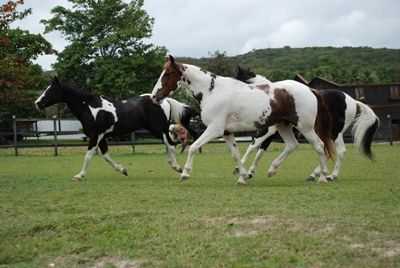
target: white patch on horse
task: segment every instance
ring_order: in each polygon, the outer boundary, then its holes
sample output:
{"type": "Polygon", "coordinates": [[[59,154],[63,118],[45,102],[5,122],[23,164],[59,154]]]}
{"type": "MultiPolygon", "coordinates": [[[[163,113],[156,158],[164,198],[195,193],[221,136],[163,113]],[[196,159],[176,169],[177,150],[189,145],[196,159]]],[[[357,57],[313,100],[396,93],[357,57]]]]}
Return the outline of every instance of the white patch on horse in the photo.
{"type": "Polygon", "coordinates": [[[102,106],[100,107],[91,107],[89,104],[89,108],[95,120],[99,111],[102,110],[108,112],[109,112],[113,115],[114,119],[114,123],[118,122],[118,119],[115,106],[110,102],[102,97],[99,98],[102,100],[102,106]]]}
{"type": "Polygon", "coordinates": [[[165,72],[165,70],[163,70],[160,76],[155,85],[151,94],[151,95],[153,98],[162,87],[162,82],[161,80],[165,72]]]}
{"type": "Polygon", "coordinates": [[[47,92],[51,86],[50,84],[42,93],[36,100],[35,103],[36,107],[37,105],[45,96],[47,92]]]}

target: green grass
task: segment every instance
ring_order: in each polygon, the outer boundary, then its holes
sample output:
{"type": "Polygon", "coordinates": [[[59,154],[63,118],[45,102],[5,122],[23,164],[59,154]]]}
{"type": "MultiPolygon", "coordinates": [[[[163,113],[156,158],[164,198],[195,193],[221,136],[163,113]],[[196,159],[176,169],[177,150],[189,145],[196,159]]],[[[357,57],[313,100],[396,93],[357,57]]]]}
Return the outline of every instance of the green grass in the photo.
{"type": "MultiPolygon", "coordinates": [[[[316,156],[307,145],[302,145],[284,164],[274,178],[266,178],[266,170],[273,157],[277,155],[282,145],[274,145],[270,153],[266,154],[258,173],[248,186],[237,186],[232,172],[234,164],[224,145],[211,145],[205,146],[203,154],[196,156],[192,178],[184,183],[178,182],[178,175],[168,167],[162,146],[137,146],[137,154],[132,154],[129,147],[113,147],[111,156],[129,168],[129,176],[125,177],[115,172],[99,157],[94,157],[86,180],[80,183],[72,182],[70,178],[79,171],[83,157],[83,148],[60,149],[61,157],[52,157],[52,150],[21,150],[21,156],[14,158],[12,150],[0,150],[0,267],[108,267],[123,267],[124,263],[136,267],[400,267],[400,191],[399,146],[375,145],[376,163],[363,159],[353,147],[349,146],[341,176],[337,182],[328,184],[306,183],[305,179],[316,163],[316,156]]],[[[186,155],[179,155],[179,162],[183,163],[186,155]]]]}

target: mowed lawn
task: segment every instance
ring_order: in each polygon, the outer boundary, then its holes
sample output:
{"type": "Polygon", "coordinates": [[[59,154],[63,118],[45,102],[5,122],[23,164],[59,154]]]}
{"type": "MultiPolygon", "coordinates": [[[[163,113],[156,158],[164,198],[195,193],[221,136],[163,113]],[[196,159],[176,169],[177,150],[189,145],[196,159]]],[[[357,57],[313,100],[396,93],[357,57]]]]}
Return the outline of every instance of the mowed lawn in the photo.
{"type": "MultiPolygon", "coordinates": [[[[0,267],[400,267],[400,145],[373,145],[377,161],[371,162],[360,155],[355,148],[349,146],[341,176],[337,182],[327,184],[307,183],[305,179],[316,164],[316,156],[308,145],[303,145],[292,154],[273,178],[265,177],[268,165],[282,147],[276,143],[264,157],[258,173],[248,186],[237,186],[232,172],[234,164],[224,145],[206,145],[202,154],[195,157],[192,179],[183,183],[179,182],[178,175],[168,167],[163,146],[137,146],[137,154],[132,154],[129,147],[111,147],[111,155],[129,169],[129,177],[114,172],[99,156],[94,158],[85,181],[79,183],[71,181],[71,177],[80,170],[84,149],[61,149],[59,157],[53,157],[51,150],[22,150],[19,157],[12,156],[13,150],[0,150],[0,267]]],[[[184,162],[186,153],[178,156],[180,164],[184,162]]]]}

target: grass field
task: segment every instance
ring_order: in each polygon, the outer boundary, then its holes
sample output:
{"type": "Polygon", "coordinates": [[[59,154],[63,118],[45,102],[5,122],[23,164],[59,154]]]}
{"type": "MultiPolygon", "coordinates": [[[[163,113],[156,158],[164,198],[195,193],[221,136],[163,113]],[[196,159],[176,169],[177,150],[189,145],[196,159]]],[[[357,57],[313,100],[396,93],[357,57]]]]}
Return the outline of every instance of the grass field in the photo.
{"type": "MultiPolygon", "coordinates": [[[[128,147],[112,147],[112,156],[129,168],[129,176],[125,177],[115,172],[99,157],[94,158],[86,180],[80,183],[73,182],[69,179],[79,170],[83,157],[83,149],[60,149],[61,156],[53,158],[51,150],[21,150],[22,156],[14,157],[12,150],[0,150],[0,267],[400,267],[400,146],[375,145],[376,162],[367,161],[350,145],[342,173],[337,182],[328,184],[306,183],[305,179],[316,163],[316,157],[307,145],[302,145],[284,164],[275,177],[266,178],[267,166],[282,147],[278,144],[273,146],[271,152],[266,154],[258,173],[248,186],[237,186],[233,174],[233,162],[224,145],[206,145],[203,154],[196,156],[192,178],[184,183],[178,182],[178,174],[173,172],[166,163],[163,146],[137,146],[137,153],[133,155],[128,147]]],[[[182,164],[187,155],[179,155],[179,160],[182,164]]]]}

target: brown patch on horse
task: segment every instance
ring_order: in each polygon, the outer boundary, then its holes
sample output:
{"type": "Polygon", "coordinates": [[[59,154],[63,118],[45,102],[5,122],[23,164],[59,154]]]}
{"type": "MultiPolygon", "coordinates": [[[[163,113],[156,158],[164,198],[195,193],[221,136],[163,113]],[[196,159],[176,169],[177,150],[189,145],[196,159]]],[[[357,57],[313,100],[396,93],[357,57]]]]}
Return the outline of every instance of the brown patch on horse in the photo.
{"type": "Polygon", "coordinates": [[[182,77],[183,72],[186,68],[181,64],[176,62],[170,58],[167,61],[164,65],[164,72],[162,77],[161,78],[161,83],[162,87],[156,94],[156,98],[159,99],[166,97],[177,88],[178,81],[180,81],[182,77]]]}
{"type": "Polygon", "coordinates": [[[311,89],[311,90],[317,99],[318,106],[318,110],[314,128],[317,134],[324,144],[324,148],[325,154],[328,158],[333,158],[335,154],[333,143],[332,134],[332,119],[327,105],[320,93],[316,89],[311,89]]]}
{"type": "Polygon", "coordinates": [[[270,99],[271,113],[268,119],[268,124],[271,125],[278,123],[283,123],[297,125],[299,119],[296,110],[295,106],[295,102],[293,96],[289,94],[287,90],[282,88],[282,89],[278,88],[273,91],[273,98],[270,99]]]}
{"type": "Polygon", "coordinates": [[[269,94],[270,90],[270,85],[268,84],[262,84],[260,85],[256,85],[256,88],[263,91],[267,94],[269,94]]]}

